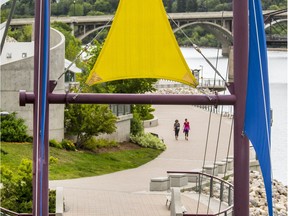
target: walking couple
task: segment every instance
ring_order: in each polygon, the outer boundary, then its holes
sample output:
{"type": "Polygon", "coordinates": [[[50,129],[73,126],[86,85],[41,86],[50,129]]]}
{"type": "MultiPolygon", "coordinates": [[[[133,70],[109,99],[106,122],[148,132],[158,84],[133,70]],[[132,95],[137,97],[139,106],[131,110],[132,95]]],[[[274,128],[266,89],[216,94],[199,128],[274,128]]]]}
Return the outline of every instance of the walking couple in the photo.
{"type": "MultiPolygon", "coordinates": [[[[185,140],[188,140],[188,137],[190,129],[190,125],[187,119],[185,119],[183,126],[183,132],[185,135],[185,140]]],[[[179,133],[180,129],[180,124],[178,120],[176,118],[174,125],[175,139],[178,140],[179,133]]]]}

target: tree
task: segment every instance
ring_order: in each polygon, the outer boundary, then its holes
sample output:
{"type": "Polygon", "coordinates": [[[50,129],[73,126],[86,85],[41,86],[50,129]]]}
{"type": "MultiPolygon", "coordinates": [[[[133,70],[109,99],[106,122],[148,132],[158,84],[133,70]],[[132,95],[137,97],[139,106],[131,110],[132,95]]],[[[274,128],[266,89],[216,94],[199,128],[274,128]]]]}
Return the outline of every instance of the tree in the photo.
{"type": "Polygon", "coordinates": [[[51,24],[52,27],[58,30],[64,35],[65,39],[65,58],[72,61],[77,55],[80,52],[81,48],[81,41],[71,34],[72,30],[70,26],[64,23],[59,22],[55,22],[51,24]]]}
{"type": "Polygon", "coordinates": [[[93,7],[92,6],[92,5],[86,2],[83,2],[83,4],[84,16],[87,16],[89,12],[91,12],[93,7]]]}
{"type": "MultiPolygon", "coordinates": [[[[34,16],[34,1],[30,0],[19,0],[21,1],[17,1],[14,13],[14,17],[30,17],[34,16]]],[[[9,4],[13,4],[11,0],[9,4]]],[[[11,5],[10,6],[11,9],[11,5]]]]}
{"type": "Polygon", "coordinates": [[[69,8],[69,15],[72,16],[83,16],[84,14],[84,9],[83,4],[81,4],[76,2],[72,4],[71,4],[69,8]]]}
{"type": "Polygon", "coordinates": [[[175,1],[173,1],[172,6],[172,10],[171,8],[172,11],[170,12],[175,13],[177,12],[177,2],[175,1]]]}
{"type": "Polygon", "coordinates": [[[90,139],[94,136],[97,136],[105,133],[109,134],[113,133],[116,129],[115,125],[117,118],[113,114],[107,105],[83,104],[70,104],[65,111],[65,125],[66,133],[70,135],[76,135],[77,138],[76,145],[79,148],[83,147],[84,143],[90,139]]]}
{"type": "Polygon", "coordinates": [[[198,9],[198,5],[196,0],[187,0],[186,5],[186,11],[189,12],[196,12],[198,9]]]}
{"type": "Polygon", "coordinates": [[[186,0],[177,0],[177,12],[185,12],[186,10],[186,0]]]}
{"type": "Polygon", "coordinates": [[[144,134],[144,128],[140,115],[138,113],[134,112],[133,115],[133,119],[131,119],[130,132],[130,134],[134,136],[138,136],[142,134],[144,134]]]}
{"type": "Polygon", "coordinates": [[[95,5],[94,3],[95,9],[95,11],[100,11],[106,13],[110,13],[108,12],[113,11],[111,5],[109,1],[103,0],[96,0],[95,5]]]}
{"type": "Polygon", "coordinates": [[[114,13],[115,12],[118,6],[119,0],[109,0],[111,7],[111,11],[109,12],[114,13]]]}
{"type": "Polygon", "coordinates": [[[141,120],[149,120],[154,118],[154,116],[150,113],[155,111],[155,109],[150,105],[145,105],[139,104],[137,105],[133,105],[132,108],[133,113],[137,113],[139,116],[141,120]]]}
{"type": "Polygon", "coordinates": [[[8,32],[8,36],[12,37],[13,38],[19,42],[31,42],[32,31],[32,27],[31,25],[28,25],[21,27],[17,29],[13,29],[13,31],[11,27],[9,27],[8,32]]]}
{"type": "Polygon", "coordinates": [[[171,13],[172,9],[172,0],[163,0],[163,3],[165,7],[167,13],[171,13]]]}

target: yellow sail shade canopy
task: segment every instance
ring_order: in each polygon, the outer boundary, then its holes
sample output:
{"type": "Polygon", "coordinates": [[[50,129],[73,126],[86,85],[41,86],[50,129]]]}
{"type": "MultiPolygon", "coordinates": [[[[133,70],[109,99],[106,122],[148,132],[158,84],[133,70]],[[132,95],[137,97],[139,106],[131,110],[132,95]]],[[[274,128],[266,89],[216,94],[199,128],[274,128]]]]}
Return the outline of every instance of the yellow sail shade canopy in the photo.
{"type": "Polygon", "coordinates": [[[120,0],[118,8],[113,22],[103,47],[96,62],[87,79],[87,84],[91,85],[104,82],[116,80],[138,78],[159,78],[177,81],[195,87],[197,83],[188,66],[179,48],[176,40],[167,18],[167,16],[163,5],[162,0],[120,0]]]}

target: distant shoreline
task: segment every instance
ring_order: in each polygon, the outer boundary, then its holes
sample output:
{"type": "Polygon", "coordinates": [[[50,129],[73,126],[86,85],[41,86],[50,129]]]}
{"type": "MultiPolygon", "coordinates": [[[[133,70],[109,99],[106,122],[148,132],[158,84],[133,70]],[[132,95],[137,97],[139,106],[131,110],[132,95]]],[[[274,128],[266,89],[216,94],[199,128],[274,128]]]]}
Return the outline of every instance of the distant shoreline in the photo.
{"type": "MultiPolygon", "coordinates": [[[[267,50],[270,51],[287,51],[288,49],[288,47],[284,48],[286,47],[267,47],[267,50]]],[[[204,48],[207,49],[217,49],[217,47],[201,47],[199,46],[200,49],[204,48]]],[[[182,48],[193,48],[193,46],[180,46],[180,50],[182,48]]]]}
{"type": "Polygon", "coordinates": [[[268,51],[287,51],[288,49],[288,48],[267,48],[268,51]]]}

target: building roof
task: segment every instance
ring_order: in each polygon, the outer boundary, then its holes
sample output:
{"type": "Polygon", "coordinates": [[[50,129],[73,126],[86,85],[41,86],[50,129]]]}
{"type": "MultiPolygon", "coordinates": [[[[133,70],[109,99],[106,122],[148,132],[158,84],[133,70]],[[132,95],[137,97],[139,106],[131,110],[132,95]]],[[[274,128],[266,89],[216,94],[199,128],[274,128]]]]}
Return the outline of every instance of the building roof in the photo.
{"type": "Polygon", "coordinates": [[[69,67],[69,69],[67,69],[71,72],[76,73],[82,73],[82,70],[75,65],[75,63],[74,63],[71,65],[72,62],[66,59],[65,60],[65,69],[69,67]]]}

